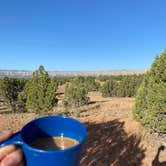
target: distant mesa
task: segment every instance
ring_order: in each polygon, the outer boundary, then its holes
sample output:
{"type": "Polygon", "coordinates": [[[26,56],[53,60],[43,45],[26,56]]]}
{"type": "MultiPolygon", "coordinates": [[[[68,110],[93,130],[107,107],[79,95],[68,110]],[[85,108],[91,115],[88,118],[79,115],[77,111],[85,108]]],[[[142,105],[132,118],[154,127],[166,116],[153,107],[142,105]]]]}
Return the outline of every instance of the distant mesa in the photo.
{"type": "MultiPolygon", "coordinates": [[[[52,77],[65,77],[82,76],[98,76],[103,75],[110,76],[127,75],[136,75],[143,74],[148,70],[146,69],[138,69],[134,70],[114,70],[98,71],[48,71],[49,75],[52,77]]],[[[6,76],[8,77],[25,78],[31,78],[32,76],[33,71],[23,70],[0,70],[0,76],[1,78],[6,76]]]]}

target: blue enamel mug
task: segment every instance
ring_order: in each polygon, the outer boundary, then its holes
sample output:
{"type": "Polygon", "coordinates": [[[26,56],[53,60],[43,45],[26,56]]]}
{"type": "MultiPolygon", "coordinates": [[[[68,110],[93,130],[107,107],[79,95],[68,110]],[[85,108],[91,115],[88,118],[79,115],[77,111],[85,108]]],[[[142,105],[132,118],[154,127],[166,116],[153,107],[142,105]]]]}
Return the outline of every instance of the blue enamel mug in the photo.
{"type": "Polygon", "coordinates": [[[21,147],[25,157],[25,161],[27,166],[79,166],[80,159],[81,155],[82,146],[86,138],[86,129],[82,123],[72,118],[64,116],[45,116],[47,117],[43,117],[33,120],[25,125],[21,130],[21,131],[16,133],[9,138],[9,139],[5,141],[0,143],[0,147],[11,144],[15,144],[20,146],[21,147]],[[29,144],[38,139],[48,137],[55,137],[57,136],[61,136],[68,137],[74,139],[78,141],[78,144],[72,147],[62,150],[41,150],[33,147],[29,145],[29,144]]]}

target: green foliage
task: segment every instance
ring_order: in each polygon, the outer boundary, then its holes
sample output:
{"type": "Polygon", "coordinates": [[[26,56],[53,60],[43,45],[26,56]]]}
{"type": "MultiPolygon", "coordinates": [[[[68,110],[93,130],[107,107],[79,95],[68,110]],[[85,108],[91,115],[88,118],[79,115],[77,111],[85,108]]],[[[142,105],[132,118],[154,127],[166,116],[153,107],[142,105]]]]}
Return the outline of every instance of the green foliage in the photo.
{"type": "Polygon", "coordinates": [[[139,90],[138,91],[136,98],[136,102],[135,106],[133,110],[134,117],[139,120],[149,128],[150,128],[157,132],[162,133],[166,133],[166,82],[166,50],[159,56],[157,56],[152,65],[150,70],[149,71],[146,75],[146,77],[143,82],[139,90]]]}
{"type": "Polygon", "coordinates": [[[108,80],[109,78],[109,76],[107,76],[101,75],[97,77],[98,80],[102,82],[104,82],[108,80]]]}
{"type": "Polygon", "coordinates": [[[122,79],[122,77],[125,77],[121,75],[116,76],[112,75],[114,76],[101,75],[97,77],[97,81],[98,80],[102,82],[105,82],[109,80],[113,80],[118,81],[122,79]]]}
{"type": "Polygon", "coordinates": [[[52,78],[59,84],[57,85],[64,85],[66,83],[71,81],[72,79],[72,77],[56,77],[52,78]]]}
{"type": "Polygon", "coordinates": [[[6,100],[7,100],[10,105],[12,110],[14,111],[18,111],[17,107],[18,105],[18,101],[17,103],[19,93],[21,93],[22,92],[25,85],[26,81],[25,79],[17,78],[10,78],[6,77],[2,79],[1,78],[0,85],[0,96],[6,100]]]}
{"type": "Polygon", "coordinates": [[[48,72],[46,72],[43,66],[40,66],[39,69],[34,72],[33,75],[32,79],[28,81],[25,87],[24,91],[19,97],[20,100],[26,103],[25,105],[28,110],[32,112],[41,113],[47,112],[52,110],[54,106],[56,106],[58,100],[57,100],[56,96],[57,84],[55,80],[50,78],[48,74],[48,72]]]}
{"type": "Polygon", "coordinates": [[[95,77],[89,76],[87,78],[86,76],[85,82],[85,86],[86,86],[88,91],[98,91],[100,86],[100,84],[99,83],[95,81],[95,77]]]}
{"type": "Polygon", "coordinates": [[[140,85],[142,80],[142,76],[138,76],[135,75],[131,76],[123,76],[121,80],[120,79],[119,84],[117,90],[117,96],[120,97],[134,97],[138,88],[140,85]]]}
{"type": "Polygon", "coordinates": [[[77,76],[79,77],[74,77],[71,81],[72,84],[77,85],[83,87],[87,86],[85,84],[86,78],[82,76],[77,76]]]}
{"type": "Polygon", "coordinates": [[[138,75],[134,75],[130,76],[124,76],[110,77],[110,79],[104,83],[102,87],[101,88],[101,92],[103,97],[131,97],[135,96],[136,92],[142,81],[143,77],[143,75],[136,76],[138,75]]]}
{"type": "Polygon", "coordinates": [[[142,82],[136,94],[136,99],[135,99],[136,101],[134,106],[133,111],[134,118],[138,120],[143,121],[146,119],[147,115],[147,102],[148,86],[148,73],[147,71],[146,76],[145,74],[142,82]]]}
{"type": "Polygon", "coordinates": [[[95,77],[89,76],[88,77],[78,76],[79,77],[75,77],[70,81],[71,83],[76,85],[77,86],[78,85],[85,88],[88,92],[93,91],[97,91],[99,89],[100,85],[97,81],[96,83],[95,77]]]}
{"type": "Polygon", "coordinates": [[[116,94],[117,82],[113,80],[109,80],[104,84],[103,85],[100,90],[101,92],[103,97],[111,97],[116,96],[116,94]]]}
{"type": "Polygon", "coordinates": [[[67,84],[65,88],[65,96],[63,102],[65,107],[69,106],[70,107],[78,107],[88,103],[89,99],[87,95],[88,95],[88,91],[86,87],[85,86],[85,78],[83,77],[78,77],[74,78],[72,82],[67,84]]]}

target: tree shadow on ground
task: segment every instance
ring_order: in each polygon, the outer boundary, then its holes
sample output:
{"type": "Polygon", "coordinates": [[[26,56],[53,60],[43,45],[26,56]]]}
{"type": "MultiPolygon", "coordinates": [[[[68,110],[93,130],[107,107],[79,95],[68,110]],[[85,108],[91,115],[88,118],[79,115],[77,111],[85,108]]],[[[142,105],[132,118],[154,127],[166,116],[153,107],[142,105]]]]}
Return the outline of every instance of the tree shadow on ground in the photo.
{"type": "Polygon", "coordinates": [[[1,115],[6,114],[10,114],[14,112],[9,110],[5,110],[1,111],[0,109],[0,113],[1,115]]]}
{"type": "Polygon", "coordinates": [[[1,108],[0,109],[0,114],[10,114],[14,111],[9,110],[9,108],[3,107],[1,108]]]}
{"type": "Polygon", "coordinates": [[[90,105],[98,103],[104,103],[109,101],[105,100],[103,101],[90,101],[89,100],[88,105],[90,105]]]}
{"type": "Polygon", "coordinates": [[[159,161],[159,158],[160,152],[164,150],[165,148],[162,144],[158,149],[157,153],[153,161],[152,162],[152,166],[166,166],[166,161],[162,162],[159,161]]]}
{"type": "Polygon", "coordinates": [[[100,123],[86,123],[87,128],[88,136],[83,148],[83,154],[80,162],[81,166],[134,166],[140,166],[145,156],[145,149],[140,145],[141,139],[136,137],[135,135],[131,135],[129,136],[124,130],[124,122],[120,122],[119,120],[114,120],[112,121],[100,123]]]}
{"type": "Polygon", "coordinates": [[[9,108],[5,106],[0,106],[0,110],[7,110],[9,108]]]}

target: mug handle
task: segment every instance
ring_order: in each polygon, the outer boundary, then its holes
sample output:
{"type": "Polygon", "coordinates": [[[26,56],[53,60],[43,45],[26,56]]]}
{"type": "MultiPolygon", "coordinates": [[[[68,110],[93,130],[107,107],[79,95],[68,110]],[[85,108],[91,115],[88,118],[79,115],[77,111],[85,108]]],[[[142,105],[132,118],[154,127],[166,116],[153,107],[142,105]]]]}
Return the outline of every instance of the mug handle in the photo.
{"type": "Polygon", "coordinates": [[[0,142],[0,148],[4,146],[13,144],[18,145],[22,145],[23,143],[22,138],[21,140],[21,135],[20,131],[15,133],[14,133],[11,137],[4,141],[0,142]]]}

